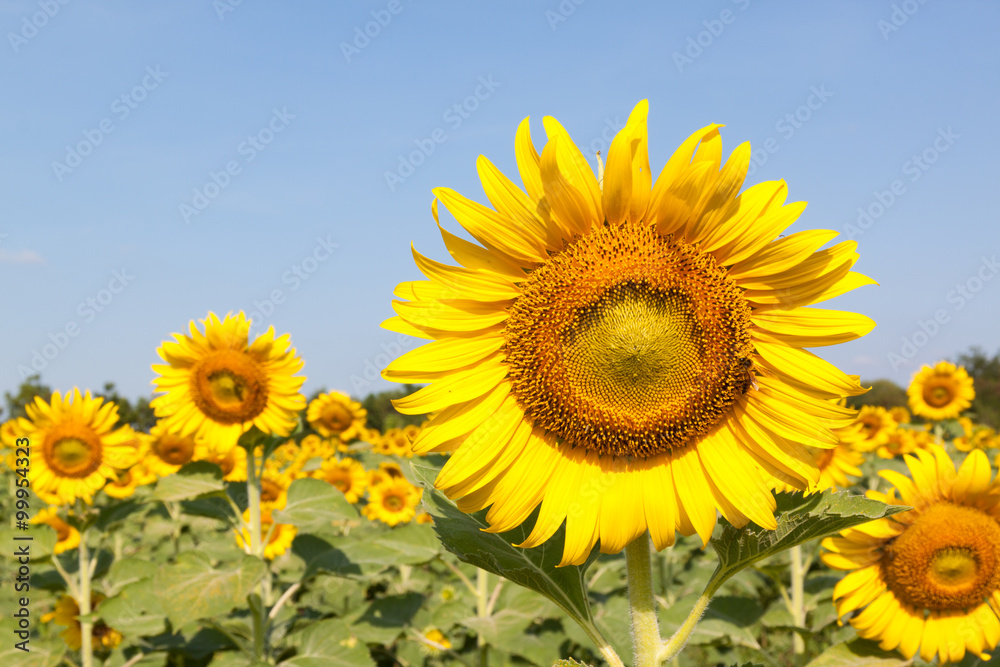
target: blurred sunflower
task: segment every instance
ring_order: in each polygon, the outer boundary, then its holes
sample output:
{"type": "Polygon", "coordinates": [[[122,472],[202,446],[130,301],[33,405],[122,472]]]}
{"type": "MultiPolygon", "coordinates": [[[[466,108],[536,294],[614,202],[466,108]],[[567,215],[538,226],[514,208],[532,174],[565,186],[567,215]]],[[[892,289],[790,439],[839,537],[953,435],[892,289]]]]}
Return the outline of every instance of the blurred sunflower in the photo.
{"type": "Polygon", "coordinates": [[[108,482],[103,488],[104,493],[113,498],[124,499],[132,496],[138,487],[154,483],[157,479],[157,475],[151,472],[143,461],[139,461],[128,469],[116,471],[116,477],[108,482]]]}
{"type": "Polygon", "coordinates": [[[852,571],[835,586],[834,595],[838,617],[859,610],[849,621],[861,637],[878,641],[884,650],[898,649],[908,660],[918,653],[929,662],[936,654],[942,664],[961,661],[967,650],[987,660],[984,651],[994,648],[1000,639],[1000,523],[1000,506],[996,501],[1000,485],[992,480],[988,458],[979,450],[968,455],[958,471],[943,448],[935,445],[905,458],[911,477],[887,469],[879,474],[895,487],[885,494],[869,490],[868,497],[892,504],[912,506],[911,510],[853,528],[823,541],[823,561],[832,568],[852,571]]]}
{"type": "Polygon", "coordinates": [[[774,529],[772,484],[780,481],[803,489],[820,478],[807,446],[830,448],[838,443],[831,429],[850,423],[855,413],[827,400],[864,393],[857,380],[802,348],[838,344],[866,334],[875,325],[869,318],[850,312],[806,308],[874,281],[850,270],[858,256],[851,240],[820,251],[836,231],[806,231],[780,236],[802,211],[805,203],[785,204],[787,188],[783,181],[761,183],[740,193],[750,160],[750,144],[740,145],[724,164],[718,124],[694,132],[675,152],[654,184],[647,154],[647,102],[642,101],[612,143],[602,185],[564,128],[553,117],[543,119],[549,141],[539,155],[532,143],[527,118],[518,129],[514,150],[527,195],[483,156],[476,163],[491,209],[443,187],[433,192],[481,246],[440,230],[457,267],[413,253],[417,266],[430,280],[402,283],[396,288],[395,317],[382,324],[387,329],[434,341],[393,361],[382,374],[386,380],[432,384],[393,404],[404,414],[436,413],[414,444],[414,452],[453,451],[434,484],[466,511],[487,509],[491,532],[510,531],[542,506],[533,530],[520,547],[539,546],[567,522],[563,565],[582,563],[599,540],[602,552],[616,553],[648,529],[658,550],[674,543],[675,531],[708,539],[719,511],[737,527],[750,521],[774,529]]]}
{"type": "Polygon", "coordinates": [[[174,334],[175,342],[165,341],[157,352],[166,363],[151,367],[159,375],[153,382],[160,394],[149,403],[166,428],[182,436],[204,437],[210,446],[224,452],[233,447],[240,436],[254,426],[266,433],[285,436],[295,427],[298,412],[305,407],[305,398],[298,392],[306,378],[294,375],[304,364],[290,345],[288,334],[275,339],[273,326],[249,343],[250,322],[241,311],[236,317],[230,314],[221,322],[213,312],[203,322],[205,333],[201,333],[193,320],[190,324],[190,336],[174,334]]]}
{"type": "MultiPolygon", "coordinates": [[[[74,650],[80,650],[82,643],[82,627],[79,620],[80,610],[77,601],[69,595],[62,595],[57,602],[53,611],[46,614],[41,617],[42,622],[53,622],[66,628],[60,635],[68,646],[74,650]]],[[[122,635],[116,630],[107,626],[103,621],[97,620],[92,627],[93,646],[96,651],[104,653],[112,650],[119,646],[122,640],[122,635]]],[[[91,596],[91,608],[95,611],[105,596],[94,592],[91,596]]]]}
{"type": "Polygon", "coordinates": [[[340,392],[332,391],[321,395],[309,403],[306,418],[312,427],[325,438],[338,437],[345,443],[359,438],[365,427],[367,412],[359,402],[353,400],[346,394],[340,392]]]}
{"type": "Polygon", "coordinates": [[[315,471],[314,476],[331,484],[343,493],[349,503],[356,503],[364,493],[368,478],[362,463],[350,457],[345,457],[339,460],[331,459],[323,462],[319,470],[315,471]]]}
{"type": "Polygon", "coordinates": [[[145,438],[147,448],[144,460],[149,470],[161,477],[177,472],[183,465],[194,460],[196,449],[195,439],[192,435],[184,436],[169,431],[162,422],[158,422],[150,430],[149,434],[145,438]]]}
{"type": "Polygon", "coordinates": [[[57,555],[75,548],[79,546],[81,537],[79,531],[61,518],[56,507],[42,508],[30,521],[31,524],[45,524],[56,530],[57,540],[53,552],[57,555]]]}
{"type": "Polygon", "coordinates": [[[890,436],[897,428],[896,422],[885,408],[877,406],[862,406],[856,420],[861,426],[862,439],[854,443],[857,451],[870,452],[887,443],[890,436]]]}
{"type": "Polygon", "coordinates": [[[369,496],[368,503],[361,512],[369,519],[373,521],[377,520],[392,526],[408,522],[414,518],[416,509],[422,495],[422,489],[414,486],[405,479],[400,477],[387,479],[369,488],[369,496]]]}
{"type": "Polygon", "coordinates": [[[400,466],[394,462],[380,462],[378,468],[367,471],[368,479],[368,487],[377,485],[388,479],[398,479],[404,477],[400,466]]]}
{"type": "Polygon", "coordinates": [[[137,460],[139,441],[137,434],[128,426],[115,428],[119,418],[117,405],[102,398],[93,398],[88,390],[83,396],[77,388],[70,394],[53,393],[49,403],[38,397],[24,407],[28,418],[19,418],[18,427],[33,443],[40,443],[41,456],[33,456],[28,476],[33,490],[43,501],[53,505],[69,504],[78,498],[90,504],[93,494],[104,486],[107,480],[117,478],[116,469],[127,469],[137,460]]]}
{"type": "Polygon", "coordinates": [[[820,471],[820,480],[808,490],[812,492],[819,492],[829,489],[836,491],[850,487],[855,483],[850,477],[860,478],[863,472],[858,468],[864,461],[864,455],[845,444],[840,444],[836,447],[831,449],[813,449],[812,452],[816,460],[816,464],[820,471]]]}
{"type": "Polygon", "coordinates": [[[447,637],[437,628],[430,628],[420,635],[422,639],[420,645],[424,655],[435,656],[440,654],[444,651],[453,648],[447,637]]]}
{"type": "Polygon", "coordinates": [[[911,416],[908,410],[902,406],[895,406],[888,408],[889,414],[897,424],[906,424],[911,422],[911,416]]]}
{"type": "Polygon", "coordinates": [[[903,428],[896,428],[888,433],[886,441],[875,450],[878,457],[886,459],[890,459],[912,453],[917,449],[917,445],[915,437],[915,431],[903,428]]]}
{"type": "Polygon", "coordinates": [[[942,360],[933,367],[925,366],[916,373],[907,390],[910,408],[914,414],[932,420],[937,421],[955,418],[963,411],[970,407],[975,395],[972,379],[964,368],[942,360]]]}
{"type": "Polygon", "coordinates": [[[197,442],[193,461],[206,461],[218,465],[222,471],[224,480],[232,482],[247,481],[247,452],[241,447],[233,447],[226,451],[220,451],[210,447],[204,442],[197,442]]]}
{"type": "Polygon", "coordinates": [[[405,430],[400,428],[390,428],[382,435],[376,451],[387,456],[413,457],[412,443],[405,430]]]}

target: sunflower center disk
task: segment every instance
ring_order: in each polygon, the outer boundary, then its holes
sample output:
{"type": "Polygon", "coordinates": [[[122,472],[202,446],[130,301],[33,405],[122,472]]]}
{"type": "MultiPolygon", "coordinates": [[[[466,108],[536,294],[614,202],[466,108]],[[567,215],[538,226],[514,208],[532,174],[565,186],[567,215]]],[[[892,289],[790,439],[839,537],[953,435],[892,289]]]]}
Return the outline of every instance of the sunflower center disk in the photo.
{"type": "Polygon", "coordinates": [[[165,462],[171,465],[182,465],[190,460],[193,456],[195,447],[193,439],[189,438],[182,438],[172,434],[165,434],[159,439],[155,447],[155,452],[158,457],[165,462]]]}
{"type": "Polygon", "coordinates": [[[887,548],[884,568],[887,585],[901,600],[917,608],[943,611],[962,609],[978,606],[1000,585],[1000,527],[996,520],[978,509],[948,504],[938,504],[929,508],[887,548]]]}
{"type": "Polygon", "coordinates": [[[952,391],[946,386],[940,384],[934,385],[929,383],[924,389],[923,396],[926,403],[935,408],[940,408],[949,405],[953,398],[952,391]]]}
{"type": "Polygon", "coordinates": [[[719,422],[747,387],[745,361],[753,351],[749,336],[750,309],[739,288],[716,263],[713,257],[686,243],[659,236],[649,226],[627,225],[599,231],[577,240],[533,272],[522,286],[523,294],[513,305],[504,331],[506,358],[514,394],[534,425],[555,434],[559,439],[608,455],[646,457],[684,446],[719,422]]]}
{"type": "Polygon", "coordinates": [[[351,424],[353,420],[353,416],[344,406],[337,404],[332,404],[325,407],[321,414],[321,419],[324,425],[332,431],[339,433],[347,429],[351,424]]]}
{"type": "Polygon", "coordinates": [[[43,444],[43,455],[48,466],[60,477],[73,478],[85,478],[97,470],[100,466],[102,459],[102,447],[99,436],[89,427],[68,421],[55,427],[50,431],[43,444]]]}
{"type": "Polygon", "coordinates": [[[208,355],[198,363],[192,376],[194,385],[192,393],[195,402],[204,414],[218,422],[228,424],[242,423],[252,420],[266,409],[268,394],[267,379],[259,364],[247,354],[234,350],[221,350],[208,355]]]}

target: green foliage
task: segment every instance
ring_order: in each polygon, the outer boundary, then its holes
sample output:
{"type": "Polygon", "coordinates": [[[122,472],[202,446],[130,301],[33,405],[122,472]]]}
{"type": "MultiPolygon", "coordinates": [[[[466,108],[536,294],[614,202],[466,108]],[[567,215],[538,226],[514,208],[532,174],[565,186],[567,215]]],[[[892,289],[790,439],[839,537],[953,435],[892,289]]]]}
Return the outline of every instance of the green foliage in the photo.
{"type": "Polygon", "coordinates": [[[106,382],[102,391],[94,394],[118,405],[119,417],[118,425],[130,425],[135,429],[147,432],[157,422],[153,409],[149,406],[150,399],[145,397],[138,397],[133,403],[118,393],[113,382],[106,382]]]}
{"type": "Polygon", "coordinates": [[[966,353],[959,355],[957,363],[965,368],[973,380],[976,396],[972,403],[971,412],[975,415],[976,421],[1000,430],[1000,350],[990,358],[980,347],[973,347],[966,353]]]}
{"type": "Polygon", "coordinates": [[[391,428],[401,428],[408,425],[420,425],[427,417],[423,415],[405,415],[396,411],[392,404],[392,400],[405,397],[419,389],[419,385],[405,384],[402,388],[369,394],[360,402],[367,411],[367,427],[376,429],[383,432],[391,428]]]}
{"type": "Polygon", "coordinates": [[[19,386],[16,395],[6,391],[4,395],[6,407],[5,420],[27,416],[23,406],[33,401],[36,396],[40,396],[47,401],[52,393],[51,387],[41,383],[40,375],[35,374],[27,377],[19,386]]]}
{"type": "MultiPolygon", "coordinates": [[[[877,406],[887,408],[909,405],[905,389],[888,379],[878,379],[871,382],[871,389],[864,394],[847,398],[847,405],[855,409],[865,406],[877,406]]],[[[868,382],[862,382],[862,386],[866,386],[868,382]]]]}

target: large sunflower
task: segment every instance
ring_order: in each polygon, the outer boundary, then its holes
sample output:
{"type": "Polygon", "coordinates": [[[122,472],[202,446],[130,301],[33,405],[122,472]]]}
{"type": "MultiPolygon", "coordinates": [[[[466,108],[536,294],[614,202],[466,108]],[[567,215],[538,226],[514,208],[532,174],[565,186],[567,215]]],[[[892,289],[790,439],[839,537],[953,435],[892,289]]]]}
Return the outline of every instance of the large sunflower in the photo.
{"type": "Polygon", "coordinates": [[[958,367],[946,361],[940,361],[933,368],[926,366],[916,373],[907,391],[910,407],[914,414],[933,420],[943,420],[957,417],[961,412],[970,407],[975,395],[972,379],[963,367],[958,367]]]}
{"type": "Polygon", "coordinates": [[[18,428],[41,455],[32,456],[28,475],[32,488],[41,499],[52,505],[68,504],[79,498],[90,504],[94,493],[104,486],[107,480],[117,478],[116,469],[127,469],[138,459],[138,435],[128,426],[115,428],[119,418],[117,405],[99,397],[93,398],[88,390],[83,396],[77,388],[71,394],[53,393],[49,403],[38,397],[24,407],[28,418],[18,418],[18,428]]]}
{"type": "Polygon", "coordinates": [[[223,452],[234,446],[240,436],[254,426],[267,433],[285,436],[295,427],[297,413],[305,407],[305,398],[298,392],[306,378],[294,375],[304,364],[291,347],[288,334],[276,338],[273,326],[250,343],[249,338],[250,322],[241,311],[236,317],[229,314],[221,322],[213,312],[203,321],[205,332],[201,333],[193,320],[190,324],[190,336],[174,334],[175,342],[165,341],[157,351],[166,364],[151,367],[160,375],[153,382],[161,394],[150,403],[165,428],[179,435],[204,437],[210,446],[223,452]]]}
{"type": "Polygon", "coordinates": [[[824,562],[833,568],[853,571],[837,584],[834,595],[838,616],[860,610],[850,621],[861,637],[880,641],[884,650],[898,649],[908,659],[919,653],[925,661],[937,655],[942,663],[961,661],[967,650],[980,655],[996,646],[1000,638],[1000,529],[1000,507],[996,503],[1000,485],[990,479],[992,472],[986,455],[978,450],[968,455],[958,472],[943,448],[933,445],[905,458],[912,477],[891,470],[879,473],[895,487],[886,494],[869,491],[868,496],[888,503],[912,506],[912,510],[856,527],[824,541],[824,562]]]}
{"type": "Polygon", "coordinates": [[[681,145],[653,184],[647,153],[646,102],[642,101],[612,143],[602,185],[563,127],[551,117],[543,120],[549,138],[540,155],[532,144],[527,118],[519,128],[514,148],[527,195],[482,156],[477,165],[491,209],[442,187],[434,194],[481,246],[440,230],[457,267],[442,264],[413,252],[418,268],[430,279],[399,284],[388,329],[435,341],[392,361],[382,375],[390,381],[432,383],[394,405],[404,414],[436,413],[413,446],[415,452],[454,451],[435,483],[466,512],[493,506],[487,516],[491,531],[509,531],[542,505],[534,529],[521,546],[532,547],[548,539],[566,521],[564,564],[581,564],[599,540],[602,552],[615,553],[648,529],[658,550],[673,543],[676,530],[709,539],[718,509],[734,525],[775,526],[772,487],[775,480],[803,488],[819,479],[816,465],[805,445],[828,449],[838,442],[831,429],[851,423],[855,413],[828,400],[864,392],[857,380],[802,348],[846,342],[867,333],[875,324],[862,314],[805,308],[874,281],[850,270],[857,258],[854,241],[820,250],[837,232],[809,231],[780,236],[805,208],[803,203],[784,205],[787,187],[783,181],[761,183],[740,194],[750,157],[749,144],[740,145],[723,165],[719,124],[698,130],[681,145]]]}

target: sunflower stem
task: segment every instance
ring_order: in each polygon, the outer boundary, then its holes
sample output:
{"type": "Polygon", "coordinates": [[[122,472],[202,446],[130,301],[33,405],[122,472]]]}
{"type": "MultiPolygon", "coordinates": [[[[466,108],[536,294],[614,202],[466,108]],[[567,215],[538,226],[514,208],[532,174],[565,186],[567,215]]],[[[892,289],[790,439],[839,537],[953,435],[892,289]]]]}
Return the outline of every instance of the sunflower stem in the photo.
{"type": "MultiPolygon", "coordinates": [[[[477,616],[482,619],[487,618],[489,614],[488,609],[489,604],[488,595],[488,574],[485,570],[477,569],[477,616]]],[[[488,646],[482,634],[477,634],[477,644],[479,648],[479,663],[480,667],[488,667],[488,646]]]]}
{"type": "Polygon", "coordinates": [[[93,667],[93,622],[88,618],[92,611],[91,604],[91,578],[92,570],[87,545],[88,530],[85,526],[81,531],[80,542],[78,549],[79,565],[79,593],[78,606],[80,611],[81,637],[81,661],[82,667],[93,667]]]}
{"type": "MultiPolygon", "coordinates": [[[[804,588],[805,570],[803,566],[802,549],[801,545],[796,545],[789,550],[791,565],[791,597],[793,621],[796,627],[801,628],[805,627],[804,588]]],[[[796,655],[801,655],[806,651],[803,637],[796,631],[793,635],[793,648],[796,655]]]]}
{"type": "Polygon", "coordinates": [[[661,644],[652,585],[652,574],[648,533],[644,533],[625,548],[629,602],[630,604],[633,647],[633,662],[635,667],[657,667],[661,662],[657,655],[661,644]]]}
{"type": "MultiPolygon", "coordinates": [[[[261,529],[260,480],[257,473],[255,455],[253,448],[248,448],[247,463],[247,488],[249,519],[250,545],[251,555],[263,560],[263,547],[261,529]]],[[[253,626],[255,659],[259,661],[264,659],[265,632],[266,628],[262,618],[255,614],[253,626]]],[[[261,581],[261,605],[266,606],[266,592],[264,580],[268,578],[269,570],[261,581]]]]}
{"type": "Polygon", "coordinates": [[[716,589],[711,589],[704,592],[699,598],[684,622],[664,644],[657,657],[659,662],[672,661],[683,650],[694,629],[704,614],[716,589]]]}

